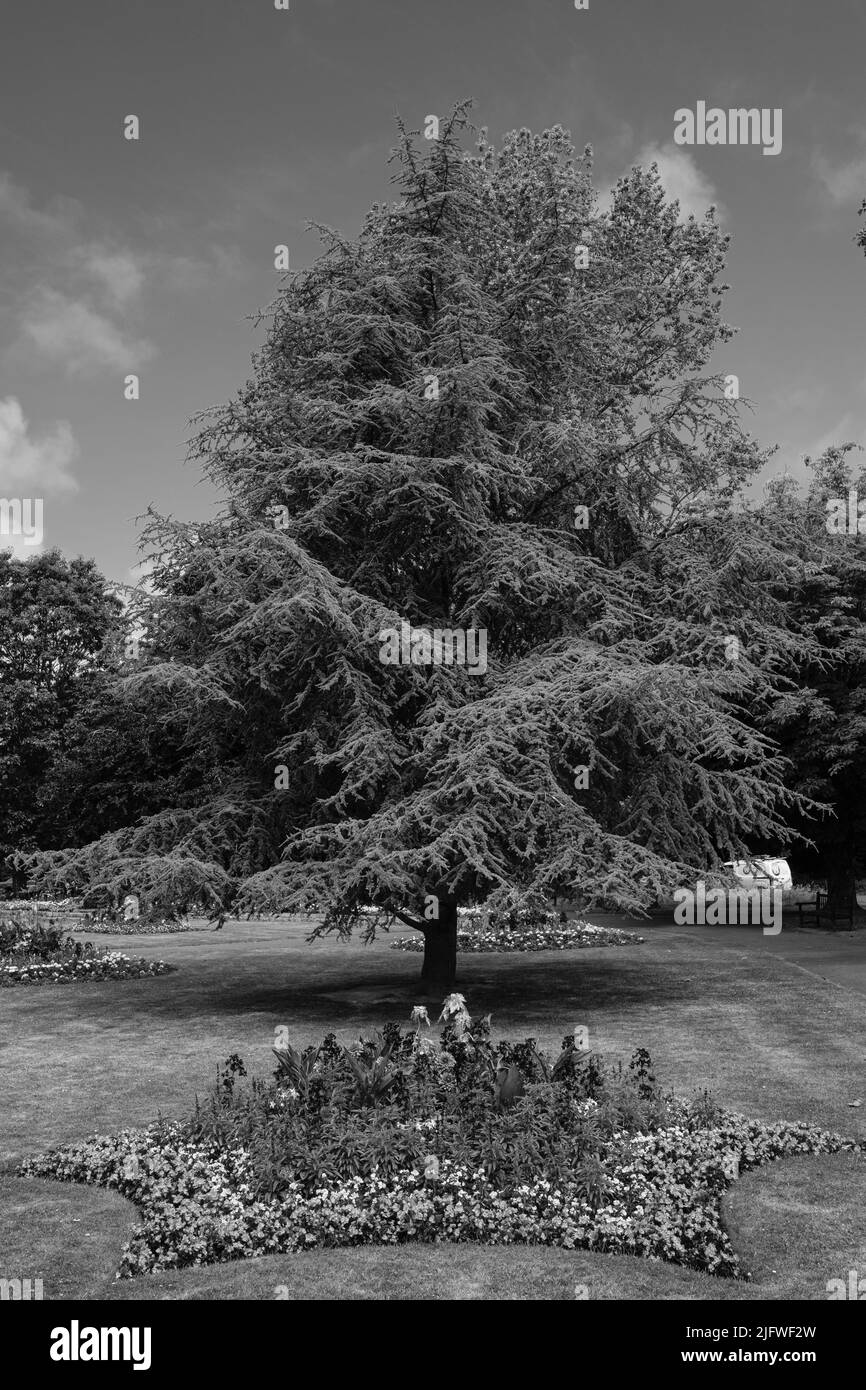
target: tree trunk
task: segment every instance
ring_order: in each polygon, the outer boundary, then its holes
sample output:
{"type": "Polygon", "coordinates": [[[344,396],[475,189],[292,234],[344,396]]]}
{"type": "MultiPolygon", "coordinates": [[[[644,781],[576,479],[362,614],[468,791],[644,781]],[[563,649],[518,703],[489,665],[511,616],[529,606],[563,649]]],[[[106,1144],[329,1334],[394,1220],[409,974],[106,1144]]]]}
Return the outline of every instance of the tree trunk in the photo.
{"type": "Polygon", "coordinates": [[[828,866],[827,880],[828,894],[828,906],[834,913],[837,918],[851,922],[856,911],[855,881],[850,862],[846,860],[836,860],[828,866]]]}
{"type": "Polygon", "coordinates": [[[446,994],[452,992],[456,980],[457,914],[456,902],[439,899],[439,919],[431,922],[424,932],[424,953],[421,978],[429,994],[446,994]]]}
{"type": "Polygon", "coordinates": [[[824,865],[826,874],[829,904],[839,912],[848,912],[856,905],[855,890],[855,862],[857,858],[853,834],[853,828],[859,797],[854,798],[844,790],[837,800],[838,826],[837,835],[824,854],[824,865]]]}

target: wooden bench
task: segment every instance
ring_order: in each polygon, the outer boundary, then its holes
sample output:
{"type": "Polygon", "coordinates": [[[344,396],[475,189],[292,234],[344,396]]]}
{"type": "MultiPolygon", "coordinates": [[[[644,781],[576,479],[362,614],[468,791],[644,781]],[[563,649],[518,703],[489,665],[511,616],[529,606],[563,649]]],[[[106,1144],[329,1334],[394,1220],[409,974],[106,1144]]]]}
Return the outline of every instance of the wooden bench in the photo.
{"type": "Polygon", "coordinates": [[[855,896],[851,895],[846,904],[841,904],[837,901],[831,903],[826,892],[817,891],[814,903],[797,902],[798,926],[814,925],[820,929],[823,920],[829,923],[831,930],[854,930],[855,896]]]}

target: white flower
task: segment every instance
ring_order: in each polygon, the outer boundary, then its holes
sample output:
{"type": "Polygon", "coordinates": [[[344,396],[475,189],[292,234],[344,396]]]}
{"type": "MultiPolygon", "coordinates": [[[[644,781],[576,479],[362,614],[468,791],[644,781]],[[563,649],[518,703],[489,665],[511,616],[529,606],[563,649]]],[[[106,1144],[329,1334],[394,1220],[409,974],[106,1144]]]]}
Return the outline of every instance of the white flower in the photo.
{"type": "Polygon", "coordinates": [[[458,1036],[465,1032],[471,1021],[464,995],[457,993],[452,993],[445,999],[442,1012],[439,1018],[439,1022],[447,1022],[452,1021],[458,1036]]]}

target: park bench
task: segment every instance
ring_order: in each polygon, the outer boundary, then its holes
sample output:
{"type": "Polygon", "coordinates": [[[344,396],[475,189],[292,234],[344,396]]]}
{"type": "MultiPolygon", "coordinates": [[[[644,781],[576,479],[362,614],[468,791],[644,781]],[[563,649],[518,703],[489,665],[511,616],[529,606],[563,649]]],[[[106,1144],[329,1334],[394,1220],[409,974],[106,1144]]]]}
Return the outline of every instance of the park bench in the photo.
{"type": "Polygon", "coordinates": [[[796,903],[800,927],[814,924],[819,929],[823,922],[829,924],[830,930],[854,930],[855,896],[851,895],[846,903],[840,903],[838,899],[832,902],[826,892],[817,891],[814,903],[800,902],[796,903]]]}

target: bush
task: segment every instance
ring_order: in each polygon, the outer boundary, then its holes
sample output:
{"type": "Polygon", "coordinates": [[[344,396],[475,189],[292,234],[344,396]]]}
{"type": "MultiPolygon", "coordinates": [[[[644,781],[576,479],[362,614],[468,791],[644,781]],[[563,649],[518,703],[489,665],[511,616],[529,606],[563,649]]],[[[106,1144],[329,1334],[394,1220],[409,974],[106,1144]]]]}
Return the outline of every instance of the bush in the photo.
{"type": "Polygon", "coordinates": [[[18,955],[46,959],[61,949],[63,940],[62,928],[54,923],[44,925],[30,920],[22,919],[16,915],[10,915],[0,920],[0,958],[9,958],[18,955]]]}
{"type": "Polygon", "coordinates": [[[540,1054],[532,1038],[518,1044],[491,1043],[487,1019],[460,1027],[456,1021],[446,1025],[438,1042],[394,1025],[346,1049],[330,1033],[318,1047],[278,1050],[274,1083],[238,1088],[239,1072],[224,1068],[207,1103],[197,1106],[190,1137],[226,1151],[240,1145],[250,1156],[255,1194],[277,1196],[295,1183],[309,1197],[322,1180],[391,1174],[433,1155],[483,1171],[489,1183],[506,1192],[542,1173],[557,1180],[576,1171],[627,1118],[645,1128],[655,1128],[666,1109],[657,1089],[641,1091],[633,1075],[617,1067],[607,1075],[596,1057],[578,1051],[570,1034],[556,1063],[540,1054]],[[526,1086],[519,1105],[509,1105],[496,1078],[510,1066],[517,1068],[526,1086]]]}

